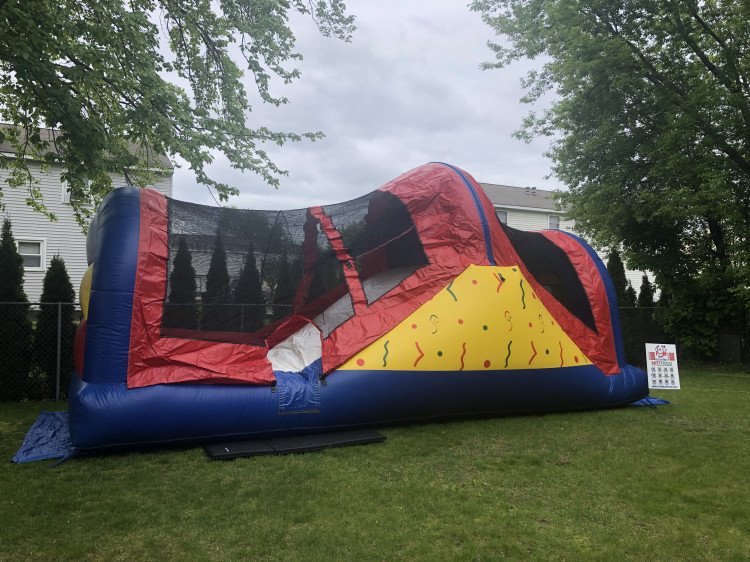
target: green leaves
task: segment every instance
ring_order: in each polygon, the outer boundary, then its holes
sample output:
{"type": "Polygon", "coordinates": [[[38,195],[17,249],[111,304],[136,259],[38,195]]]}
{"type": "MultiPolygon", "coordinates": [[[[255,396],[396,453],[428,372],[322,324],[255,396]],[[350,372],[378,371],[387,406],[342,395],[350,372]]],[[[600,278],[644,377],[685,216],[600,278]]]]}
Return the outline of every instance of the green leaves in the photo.
{"type": "Polygon", "coordinates": [[[287,83],[299,77],[299,71],[289,64],[302,57],[295,50],[295,37],[287,22],[291,10],[310,15],[322,34],[348,41],[354,29],[353,20],[340,0],[314,2],[269,0],[100,0],[40,0],[32,2],[0,4],[0,119],[13,125],[0,133],[12,141],[17,156],[11,163],[11,186],[29,188],[29,204],[43,213],[46,209],[27,166],[28,156],[64,167],[63,179],[69,183],[80,222],[85,223],[89,204],[98,202],[111,188],[110,172],[126,172],[127,180],[136,185],[147,185],[165,164],[160,155],[183,158],[195,173],[198,181],[216,189],[223,201],[238,190],[209,178],[205,169],[212,159],[211,150],[223,153],[235,168],[256,173],[271,185],[278,185],[278,176],[284,174],[260,147],[260,143],[271,142],[281,145],[287,142],[321,138],[321,132],[295,133],[273,131],[263,126],[249,127],[247,120],[252,111],[244,85],[246,74],[252,77],[262,100],[279,106],[288,100],[274,97],[269,86],[274,75],[287,83]],[[42,127],[58,129],[50,139],[42,127]]]}
{"type": "MultiPolygon", "coordinates": [[[[557,136],[550,153],[556,174],[570,189],[559,196],[578,229],[601,247],[622,247],[630,265],[655,272],[660,286],[695,296],[695,285],[729,294],[748,293],[750,285],[750,122],[750,4],[742,2],[670,0],[476,0],[472,5],[506,42],[492,47],[500,67],[515,59],[540,57],[542,67],[528,74],[524,101],[532,103],[553,88],[559,98],[549,109],[526,119],[518,136],[525,139],[541,134],[557,136]],[[703,279],[692,286],[686,279],[703,279]]],[[[716,298],[710,310],[723,323],[749,334],[747,298],[734,297],[744,308],[740,320],[730,308],[732,299],[716,298]]]]}

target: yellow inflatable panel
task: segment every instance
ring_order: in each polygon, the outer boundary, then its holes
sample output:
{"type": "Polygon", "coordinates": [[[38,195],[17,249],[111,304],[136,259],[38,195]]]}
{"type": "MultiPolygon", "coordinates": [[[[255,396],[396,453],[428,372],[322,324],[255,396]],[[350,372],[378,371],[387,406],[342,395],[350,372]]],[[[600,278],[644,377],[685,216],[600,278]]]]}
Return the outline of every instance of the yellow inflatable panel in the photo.
{"type": "Polygon", "coordinates": [[[443,290],[392,330],[351,358],[339,369],[346,370],[433,371],[542,369],[592,364],[560,327],[538,298],[518,268],[471,265],[443,290]]]}
{"type": "Polygon", "coordinates": [[[93,271],[93,264],[89,265],[84,274],[81,281],[79,293],[79,299],[82,313],[84,318],[87,319],[88,313],[88,307],[89,303],[91,286],[93,271]]]}

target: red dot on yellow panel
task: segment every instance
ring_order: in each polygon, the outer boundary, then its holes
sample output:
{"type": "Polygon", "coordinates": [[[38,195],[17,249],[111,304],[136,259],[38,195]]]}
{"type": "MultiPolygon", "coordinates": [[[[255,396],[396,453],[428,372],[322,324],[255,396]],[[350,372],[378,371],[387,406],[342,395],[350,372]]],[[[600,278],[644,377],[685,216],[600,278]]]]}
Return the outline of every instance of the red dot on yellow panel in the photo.
{"type": "Polygon", "coordinates": [[[472,284],[475,285],[479,282],[476,280],[472,280],[472,284]]]}
{"type": "Polygon", "coordinates": [[[576,364],[577,363],[579,362],[579,358],[576,356],[574,356],[574,360],[576,364]]]}
{"type": "Polygon", "coordinates": [[[485,368],[489,368],[491,364],[491,363],[489,360],[485,360],[484,362],[484,366],[485,368]]]}
{"type": "Polygon", "coordinates": [[[464,322],[464,320],[463,319],[459,319],[458,322],[458,324],[463,324],[464,322]]]}
{"type": "Polygon", "coordinates": [[[412,329],[416,329],[417,327],[417,325],[416,324],[412,324],[411,327],[412,329]]]}
{"type": "Polygon", "coordinates": [[[533,325],[530,321],[528,324],[528,325],[530,328],[534,326],[533,325]]]}
{"type": "Polygon", "coordinates": [[[356,361],[357,365],[361,367],[362,366],[364,366],[365,362],[363,358],[362,360],[361,358],[356,361]]]}

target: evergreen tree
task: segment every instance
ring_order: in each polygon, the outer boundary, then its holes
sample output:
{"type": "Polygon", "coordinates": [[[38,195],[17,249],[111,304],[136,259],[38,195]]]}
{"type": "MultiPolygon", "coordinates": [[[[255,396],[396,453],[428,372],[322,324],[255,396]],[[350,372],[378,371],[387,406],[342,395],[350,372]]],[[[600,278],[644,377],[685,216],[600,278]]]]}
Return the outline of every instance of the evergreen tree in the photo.
{"type": "Polygon", "coordinates": [[[28,316],[29,307],[27,297],[23,289],[23,261],[17,250],[12,233],[10,220],[4,219],[0,240],[0,302],[15,303],[6,305],[6,310],[0,323],[0,400],[16,400],[24,397],[29,379],[32,333],[32,326],[28,316]]]}
{"type": "Polygon", "coordinates": [[[55,396],[57,370],[57,348],[58,320],[60,328],[60,395],[65,396],[69,385],[71,372],[73,368],[73,341],[75,329],[73,304],[75,299],[75,293],[62,258],[54,255],[44,278],[41,299],[42,304],[35,330],[33,355],[35,364],[44,375],[44,383],[39,398],[51,398],[55,396]]]}
{"type": "Polygon", "coordinates": [[[28,302],[23,287],[23,278],[24,274],[23,261],[17,250],[12,232],[12,228],[10,220],[6,218],[3,222],[2,233],[0,237],[0,302],[28,302]]]}
{"type": "Polygon", "coordinates": [[[665,336],[663,328],[664,322],[663,314],[659,314],[655,309],[654,296],[654,287],[651,283],[647,275],[643,274],[642,281],[637,303],[639,323],[638,327],[639,337],[648,341],[662,341],[665,336]]]}
{"type": "Polygon", "coordinates": [[[327,240],[319,244],[317,258],[312,267],[312,277],[307,291],[306,302],[311,302],[328,293],[340,285],[345,283],[345,278],[342,264],[336,256],[335,252],[327,240]]]}
{"type": "Polygon", "coordinates": [[[230,322],[226,321],[229,316],[229,309],[226,305],[231,302],[230,281],[227,266],[226,253],[223,244],[221,234],[217,232],[212,253],[210,264],[206,279],[206,289],[203,296],[202,303],[201,329],[208,331],[226,331],[231,330],[230,322]]]}
{"type": "Polygon", "coordinates": [[[192,265],[192,256],[186,242],[185,237],[180,237],[177,253],[174,258],[172,272],[170,276],[170,288],[164,321],[166,326],[175,328],[192,329],[197,329],[197,314],[195,305],[197,286],[195,276],[195,271],[192,265]]]}
{"type": "Polygon", "coordinates": [[[609,254],[606,266],[614,286],[616,295],[618,300],[619,306],[625,306],[626,297],[625,294],[628,284],[625,273],[625,268],[617,249],[612,249],[609,254]]]}
{"type": "Polygon", "coordinates": [[[635,361],[638,362],[640,357],[639,350],[642,347],[640,342],[641,328],[642,330],[640,315],[641,311],[636,308],[636,292],[630,283],[626,282],[627,284],[623,296],[619,301],[619,314],[622,331],[623,346],[625,351],[626,357],[631,363],[635,361]]]}
{"type": "Polygon", "coordinates": [[[654,307],[654,288],[649,280],[648,276],[644,274],[642,279],[642,283],[638,297],[638,307],[647,308],[654,307]]]}
{"type": "Polygon", "coordinates": [[[240,315],[239,330],[247,332],[253,332],[263,327],[265,318],[265,305],[260,276],[257,267],[253,243],[251,238],[248,249],[234,292],[234,303],[240,305],[240,315]]]}
{"type": "Polygon", "coordinates": [[[632,286],[628,281],[627,287],[624,293],[624,297],[622,301],[620,301],[620,306],[628,308],[635,308],[637,304],[637,299],[636,292],[632,286]]]}
{"type": "Polygon", "coordinates": [[[302,275],[302,266],[299,259],[295,259],[290,265],[288,254],[286,252],[282,257],[279,267],[273,299],[273,318],[276,320],[288,316],[292,313],[291,307],[299,285],[302,275]]]}

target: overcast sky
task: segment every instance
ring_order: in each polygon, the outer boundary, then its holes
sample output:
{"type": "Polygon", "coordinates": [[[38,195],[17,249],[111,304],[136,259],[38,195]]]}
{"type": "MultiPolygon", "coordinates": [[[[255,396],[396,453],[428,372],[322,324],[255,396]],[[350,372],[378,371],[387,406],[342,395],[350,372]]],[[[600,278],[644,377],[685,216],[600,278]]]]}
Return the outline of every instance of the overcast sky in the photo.
{"type": "MultiPolygon", "coordinates": [[[[546,138],[527,144],[511,137],[530,108],[519,101],[522,94],[519,79],[532,63],[514,65],[507,69],[483,71],[478,66],[493,57],[486,43],[495,35],[462,0],[401,1],[397,0],[347,0],[347,6],[357,19],[357,28],[351,43],[321,36],[310,19],[297,17],[292,20],[298,50],[305,58],[299,65],[303,77],[288,86],[277,84],[272,94],[288,96],[290,103],[279,108],[265,104],[255,106],[249,122],[251,129],[263,125],[279,131],[323,131],[327,138],[316,142],[305,141],[267,148],[277,165],[289,172],[277,190],[266,185],[260,177],[234,171],[220,155],[209,169],[213,178],[236,185],[243,194],[229,202],[241,208],[282,209],[345,201],[372,191],[402,173],[429,161],[444,161],[461,167],[482,182],[555,189],[562,187],[555,178],[547,179],[551,163],[543,155],[549,146],[546,138]]],[[[184,168],[174,171],[174,198],[214,205],[206,188],[197,184],[191,172],[184,168]]]]}

